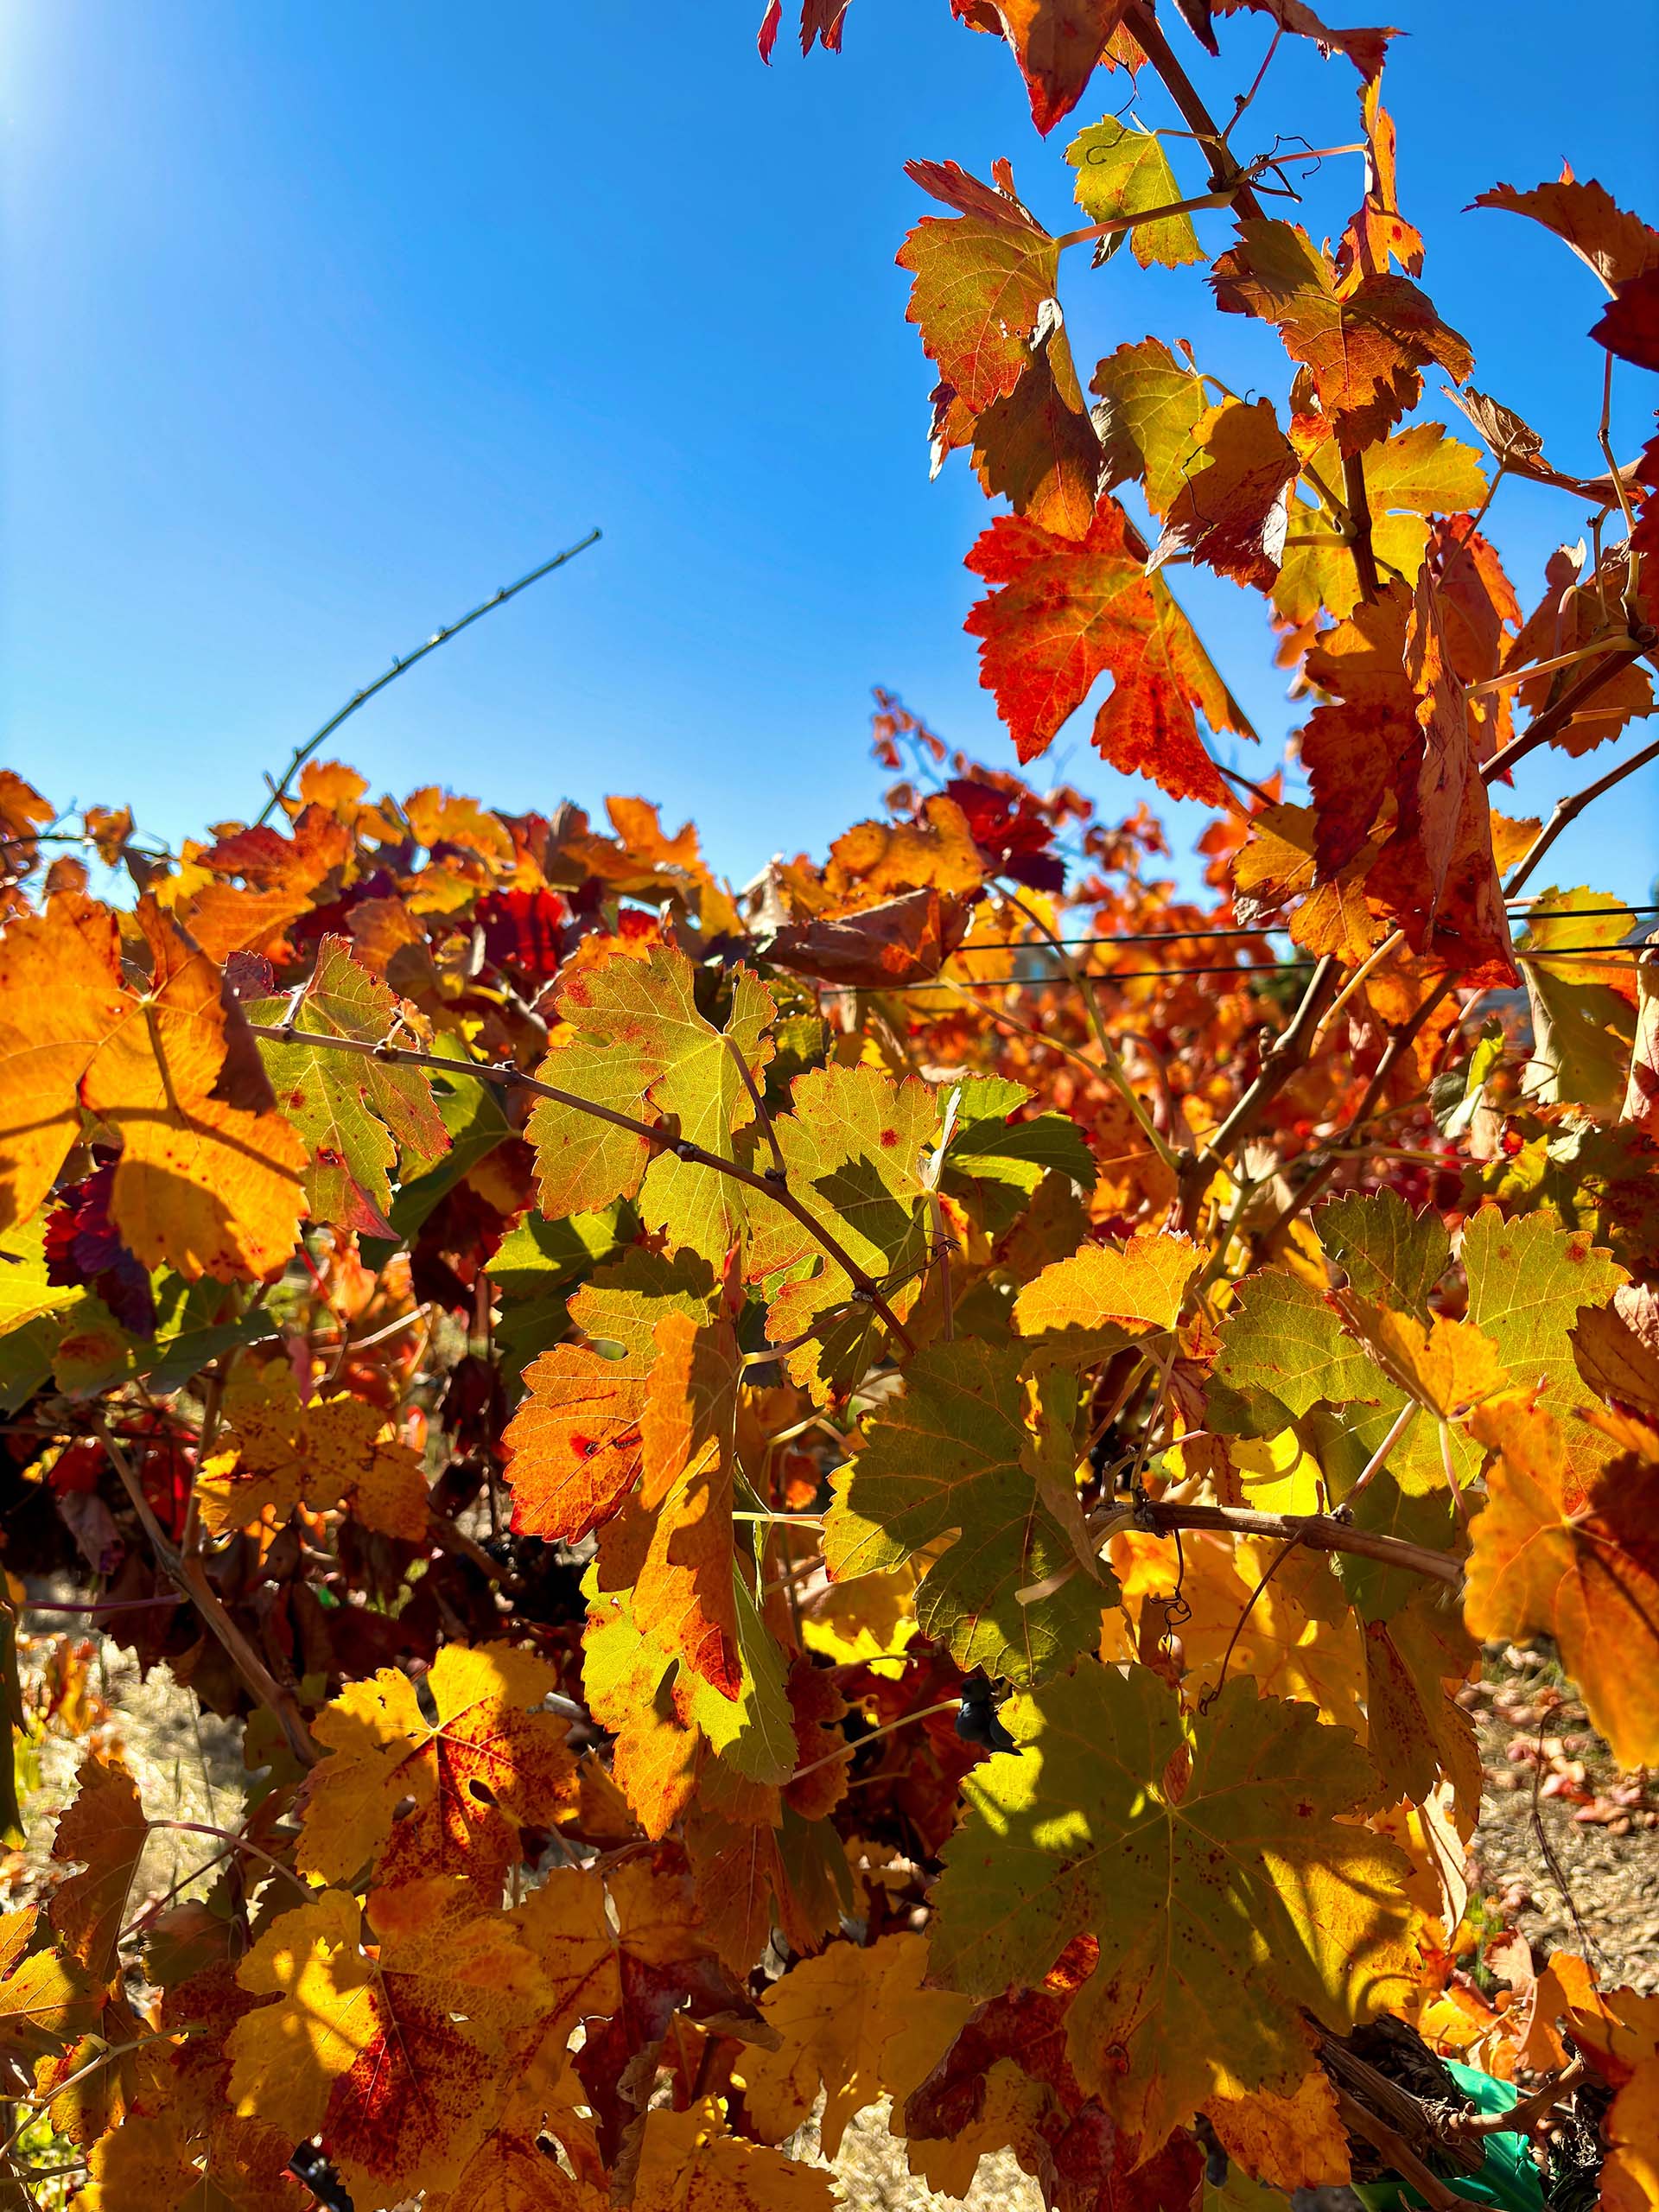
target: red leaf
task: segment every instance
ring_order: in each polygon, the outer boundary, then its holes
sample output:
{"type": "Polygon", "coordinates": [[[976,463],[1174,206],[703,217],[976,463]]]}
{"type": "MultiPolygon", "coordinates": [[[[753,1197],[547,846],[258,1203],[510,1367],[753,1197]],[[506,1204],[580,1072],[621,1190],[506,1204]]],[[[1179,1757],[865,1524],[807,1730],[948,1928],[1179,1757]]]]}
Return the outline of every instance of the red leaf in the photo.
{"type": "Polygon", "coordinates": [[[1185,634],[1170,621],[1170,601],[1160,602],[1126,544],[1123,511],[1109,497],[1101,499],[1086,539],[1061,538],[1022,518],[999,517],[967,556],[969,567],[996,588],[970,611],[965,627],[981,639],[982,683],[992,691],[1023,761],[1041,753],[1103,671],[1112,672],[1115,688],[1098,715],[1093,741],[1107,761],[1125,773],[1145,772],[1172,795],[1223,802],[1222,783],[1198,736],[1193,708],[1204,696],[1195,670],[1185,661],[1185,634]]]}
{"type": "Polygon", "coordinates": [[[1637,365],[1659,372],[1659,267],[1649,269],[1618,285],[1617,294],[1588,334],[1611,352],[1637,365]]]}

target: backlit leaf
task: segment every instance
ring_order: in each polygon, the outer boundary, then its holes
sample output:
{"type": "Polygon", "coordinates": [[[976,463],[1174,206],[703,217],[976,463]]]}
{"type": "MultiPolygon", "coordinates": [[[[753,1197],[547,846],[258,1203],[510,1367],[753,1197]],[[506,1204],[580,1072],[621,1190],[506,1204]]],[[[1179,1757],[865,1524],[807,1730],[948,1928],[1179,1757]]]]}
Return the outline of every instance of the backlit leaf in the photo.
{"type": "Polygon", "coordinates": [[[1338,2032],[1385,2006],[1408,1972],[1409,1911],[1398,1891],[1407,1864],[1393,1846],[1343,1820],[1374,1788],[1370,1768],[1351,1733],[1320,1726],[1308,1707],[1261,1699],[1248,1681],[1231,1680],[1206,1717],[1186,1725],[1169,1689],[1145,1669],[1128,1675],[1088,1660],[1039,1692],[1016,1697],[1003,1713],[1020,1751],[995,1754],[966,1780],[967,1820],[947,1847],[931,1944],[934,1974],[950,1985],[981,1995],[1041,1980],[1072,1937],[1086,1930],[1099,1938],[1099,1960],[1070,2007],[1067,2050],[1078,2078],[1146,2152],[1161,2143],[1173,2126],[1215,2094],[1293,2094],[1311,2069],[1300,2007],[1338,2032]]]}
{"type": "Polygon", "coordinates": [[[1596,1726],[1625,1766],[1654,1763],[1659,1752],[1659,1459],[1618,1460],[1583,1490],[1572,1472],[1561,1427],[1548,1413],[1510,1402],[1477,1414],[1471,1426],[1497,1455],[1488,1474],[1488,1503],[1475,1521],[1465,1610],[1471,1634],[1514,1640],[1535,1632],[1552,1636],[1596,1726]]]}
{"type": "Polygon", "coordinates": [[[887,1402],[838,1491],[825,1525],[825,1558],[836,1578],[893,1570],[952,1536],[944,1554],[926,1567],[917,1592],[917,1619],[922,1632],[945,1643],[960,1666],[1027,1682],[1039,1678],[1094,1641],[1101,1593],[1086,1572],[1076,1572],[1062,1589],[1038,1603],[1022,1606],[1016,1593],[1067,1567],[1080,1567],[1084,1538],[1071,1484],[1068,1446],[1064,1468],[1027,1428],[1017,1353],[968,1342],[932,1347],[910,1363],[904,1396],[887,1402]]]}
{"type": "Polygon", "coordinates": [[[313,1724],[313,1734],[329,1753],[309,1777],[296,1859],[302,1872],[326,1883],[345,1879],[392,1853],[401,1877],[465,1872],[482,1886],[501,1878],[517,1850],[519,1825],[550,1826],[571,1798],[574,1759],[564,1745],[568,1725],[539,1709],[558,1678],[547,1662],[502,1643],[474,1649],[452,1644],[442,1649],[423,1683],[436,1714],[429,1721],[410,1678],[391,1668],[346,1688],[313,1724]]]}
{"type": "MultiPolygon", "coordinates": [[[[1065,158],[1077,172],[1073,194],[1089,222],[1099,223],[1170,205],[1184,198],[1159,135],[1109,117],[1080,132],[1067,148],[1065,158]]],[[[1135,258],[1144,267],[1156,264],[1171,267],[1205,258],[1188,214],[1179,214],[1136,225],[1104,240],[1103,259],[1128,238],[1135,258]]]]}

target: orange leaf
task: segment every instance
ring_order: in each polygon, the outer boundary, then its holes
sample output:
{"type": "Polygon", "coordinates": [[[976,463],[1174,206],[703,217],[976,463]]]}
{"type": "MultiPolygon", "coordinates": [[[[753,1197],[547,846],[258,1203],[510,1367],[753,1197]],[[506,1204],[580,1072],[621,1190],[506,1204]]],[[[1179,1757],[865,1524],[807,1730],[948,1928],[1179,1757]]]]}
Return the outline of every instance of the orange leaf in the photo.
{"type": "Polygon", "coordinates": [[[1570,1475],[1562,1428],[1551,1415],[1510,1401],[1483,1408],[1471,1419],[1471,1431],[1497,1454],[1488,1476],[1489,1502],[1475,1522],[1465,1608],[1471,1632],[1478,1637],[1516,1638],[1541,1631],[1553,1637],[1593,1719],[1625,1766],[1659,1762],[1659,1464],[1629,1456],[1592,1476],[1586,1491],[1570,1475]]]}

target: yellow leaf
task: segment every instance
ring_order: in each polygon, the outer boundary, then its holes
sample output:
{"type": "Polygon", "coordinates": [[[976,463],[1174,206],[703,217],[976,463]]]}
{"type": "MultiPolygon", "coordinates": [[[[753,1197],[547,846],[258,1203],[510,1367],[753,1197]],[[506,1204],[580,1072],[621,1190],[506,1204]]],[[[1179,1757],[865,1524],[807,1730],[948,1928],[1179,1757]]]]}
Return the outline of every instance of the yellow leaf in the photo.
{"type": "Polygon", "coordinates": [[[130,1776],[118,1758],[107,1760],[90,1748],[80,1761],[76,1798],[59,1819],[51,1857],[60,1866],[80,1863],[84,1870],[61,1883],[53,1894],[48,1910],[53,1929],[63,1948],[99,1984],[111,1982],[119,1966],[116,1940],[126,1923],[131,1887],[150,1828],[130,1776]]]}
{"type": "Polygon", "coordinates": [[[261,1366],[244,1362],[234,1369],[225,1395],[224,1424],[215,1452],[199,1477],[198,1491],[203,1522],[214,1535],[247,1528],[269,1511],[282,1523],[302,1500],[315,1511],[346,1505],[371,1529],[415,1542],[425,1536],[429,1522],[428,1491],[418,1452],[383,1435],[388,1421],[382,1408],[344,1392],[328,1400],[302,1402],[290,1365],[280,1357],[261,1366]]]}
{"type": "Polygon", "coordinates": [[[1090,1244],[1069,1258],[1052,1263],[1019,1293],[1014,1307],[1015,1327],[1026,1337],[1057,1339],[1058,1350],[1086,1355],[1102,1330],[1124,1331],[1132,1336],[1174,1327],[1200,1255],[1196,1246],[1185,1236],[1142,1230],[1122,1244],[1090,1244]]]}
{"type": "Polygon", "coordinates": [[[518,1848],[518,1827],[551,1825],[572,1793],[575,1761],[565,1747],[566,1723],[537,1709],[557,1682],[554,1669],[535,1656],[503,1644],[472,1649],[451,1643],[441,1650],[424,1681],[437,1717],[429,1723],[410,1678],[390,1668],[348,1687],[314,1723],[313,1733],[331,1754],[311,1772],[302,1804],[302,1833],[296,1857],[302,1872],[327,1882],[343,1880],[392,1853],[399,1877],[462,1871],[485,1886],[500,1880],[518,1848]],[[406,1798],[414,1808],[399,1821],[397,1811],[406,1798]]]}
{"type": "Polygon", "coordinates": [[[238,1981],[251,1994],[273,1999],[238,2021],[230,2036],[232,2107],[244,2117],[281,2115],[296,2139],[317,2133],[354,2200],[386,2205],[415,2190],[448,2186],[493,2123],[508,2091],[515,2037],[543,2010],[546,1991],[538,1970],[505,1915],[481,1910],[471,1884],[442,1876],[373,1893],[365,1935],[355,1899],[336,1890],[273,1921],[238,1970],[238,1981]]]}
{"type": "Polygon", "coordinates": [[[765,2141],[779,2143],[806,2119],[822,2090],[826,2099],[818,2126],[823,2154],[834,2159],[848,2122],[862,2108],[900,2087],[889,2048],[907,2039],[906,2072],[912,2072],[923,2056],[913,2047],[918,2020],[932,2050],[919,2071],[925,2074],[944,2052],[973,2009],[972,2000],[952,1993],[925,1990],[928,1949],[922,1936],[901,1931],[866,1947],[838,1942],[817,1956],[800,1960],[762,1995],[761,2015],[781,2039],[776,2050],[757,2046],[746,2050],[741,2064],[748,2120],[765,2141]]]}
{"type": "Polygon", "coordinates": [[[830,2174],[728,2133],[717,2101],[704,2097],[683,2113],[655,2108],[646,2115],[632,2202],[633,2212],[830,2212],[836,2201],[830,2174]]]}

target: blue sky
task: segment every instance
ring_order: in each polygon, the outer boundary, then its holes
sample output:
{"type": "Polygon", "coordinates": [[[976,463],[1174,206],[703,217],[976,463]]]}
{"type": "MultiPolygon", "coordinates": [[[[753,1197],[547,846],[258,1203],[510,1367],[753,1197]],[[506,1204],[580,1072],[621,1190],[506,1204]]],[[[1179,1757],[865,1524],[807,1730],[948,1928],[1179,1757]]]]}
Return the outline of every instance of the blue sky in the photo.
{"type": "MultiPolygon", "coordinates": [[[[755,58],[756,0],[624,10],[503,0],[486,9],[346,0],[332,10],[179,0],[149,10],[60,0],[10,12],[4,34],[3,755],[60,803],[127,800],[165,836],[257,810],[263,774],[391,658],[598,522],[603,543],[413,671],[347,726],[339,748],[382,786],[442,782],[511,809],[638,791],[701,823],[715,862],[741,878],[777,850],[816,849],[875,802],[882,779],[867,756],[869,685],[890,684],[950,739],[998,766],[1013,760],[961,622],[976,591],[961,558],[990,512],[960,458],[931,485],[924,442],[930,383],[893,254],[925,203],[900,173],[907,156],[954,157],[982,174],[1003,153],[1038,213],[1067,226],[1066,137],[1127,97],[1124,79],[1099,75],[1075,118],[1039,143],[1007,51],[954,25],[942,0],[853,0],[842,56],[755,58]]],[[[1459,212],[1486,185],[1553,176],[1563,157],[1652,218],[1659,210],[1650,113],[1654,21],[1645,0],[1608,0],[1582,41],[1540,0],[1399,1],[1386,98],[1400,124],[1402,201],[1430,241],[1425,283],[1477,352],[1475,380],[1530,418],[1559,465],[1593,472],[1600,355],[1585,341],[1600,288],[1562,246],[1511,216],[1459,212]]],[[[1288,369],[1272,333],[1214,314],[1198,273],[1090,268],[1078,252],[1062,283],[1079,361],[1147,333],[1192,336],[1202,362],[1234,384],[1282,395],[1288,369]]],[[[1273,751],[1293,722],[1255,598],[1183,570],[1178,587],[1273,751]]],[[[1249,152],[1282,131],[1338,143],[1356,136],[1357,76],[1287,41],[1239,142],[1249,152]]],[[[1659,852],[1659,779],[1650,774],[1565,846],[1561,877],[1646,898],[1659,852]]],[[[1560,495],[1506,485],[1491,522],[1526,601],[1552,543],[1580,534],[1584,512],[1560,495]]],[[[1222,113],[1266,50],[1260,22],[1233,18],[1213,64],[1174,22],[1171,36],[1222,113]]],[[[1049,758],[1115,809],[1142,795],[1095,760],[1085,709],[1049,758]]],[[[1334,236],[1361,189],[1356,160],[1327,162],[1302,219],[1334,236]]],[[[1633,451],[1659,389],[1621,370],[1618,448],[1633,451]]],[[[1596,770],[1550,755],[1518,795],[1533,810],[1596,770]]],[[[1175,149],[1183,182],[1202,188],[1192,149],[1175,149]]],[[[1174,120],[1147,79],[1142,119],[1174,120]]]]}

